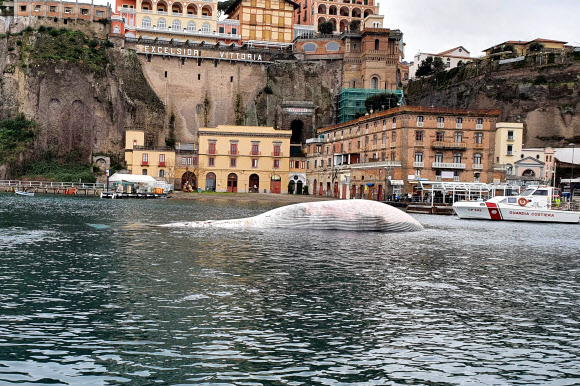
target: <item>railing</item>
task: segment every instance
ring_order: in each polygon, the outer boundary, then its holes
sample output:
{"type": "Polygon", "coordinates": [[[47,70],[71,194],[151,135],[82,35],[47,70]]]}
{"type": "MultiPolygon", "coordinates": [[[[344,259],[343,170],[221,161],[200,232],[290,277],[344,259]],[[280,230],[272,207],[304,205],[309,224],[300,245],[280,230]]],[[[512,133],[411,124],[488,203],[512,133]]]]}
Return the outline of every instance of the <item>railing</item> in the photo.
{"type": "Polygon", "coordinates": [[[481,164],[473,164],[473,169],[476,170],[483,170],[483,165],[481,164]]]}
{"type": "Polygon", "coordinates": [[[198,15],[196,14],[187,14],[186,17],[189,18],[198,18],[198,15]]]}
{"type": "Polygon", "coordinates": [[[176,16],[181,17],[183,16],[183,13],[179,12],[172,12],[172,16],[176,16]]]}
{"type": "Polygon", "coordinates": [[[396,128],[396,123],[393,123],[392,126],[392,128],[396,128]]]}
{"type": "Polygon", "coordinates": [[[157,11],[156,14],[161,15],[168,15],[168,12],[164,11],[157,11]]]}
{"type": "Polygon", "coordinates": [[[235,150],[237,151],[230,151],[232,150],[228,151],[228,155],[239,155],[239,151],[235,150]]]}
{"type": "Polygon", "coordinates": [[[483,129],[483,124],[476,124],[476,129],[479,130],[483,129]]]}
{"type": "Polygon", "coordinates": [[[444,126],[444,122],[438,122],[437,124],[437,128],[444,128],[445,124],[444,126]]]}
{"type": "Polygon", "coordinates": [[[507,165],[505,164],[494,164],[493,167],[494,171],[506,171],[507,169],[507,165]]]}
{"type": "Polygon", "coordinates": [[[467,144],[463,142],[434,142],[432,145],[433,148],[438,148],[457,149],[465,149],[467,148],[467,144]]]}
{"type": "Polygon", "coordinates": [[[133,150],[154,150],[167,151],[171,151],[175,149],[173,147],[165,146],[146,146],[134,145],[133,148],[133,150]]]}
{"type": "Polygon", "coordinates": [[[279,151],[281,152],[273,152],[270,154],[274,157],[281,157],[283,156],[283,152],[279,151]]]}
{"type": "Polygon", "coordinates": [[[151,10],[142,9],[141,11],[142,13],[151,14],[154,12],[151,10]]]}
{"type": "Polygon", "coordinates": [[[414,146],[417,147],[424,147],[424,143],[422,142],[415,142],[414,146]]]}
{"type": "Polygon", "coordinates": [[[391,167],[401,167],[402,165],[401,161],[394,161],[388,160],[390,161],[369,162],[365,163],[361,163],[351,164],[351,168],[370,168],[391,167]]]}
{"type": "Polygon", "coordinates": [[[461,163],[449,163],[435,162],[433,163],[432,164],[432,168],[455,169],[465,169],[465,164],[461,163]]]}
{"type": "Polygon", "coordinates": [[[261,154],[261,152],[257,151],[259,152],[250,152],[249,155],[252,156],[260,156],[261,154]]]}
{"type": "Polygon", "coordinates": [[[484,145],[483,144],[479,144],[477,143],[475,144],[474,144],[473,148],[477,150],[479,150],[484,149],[484,145]]]}
{"type": "Polygon", "coordinates": [[[456,129],[462,129],[462,123],[456,123],[456,129]]]}
{"type": "Polygon", "coordinates": [[[424,122],[417,122],[417,127],[423,127],[424,126],[424,122]]]}
{"type": "Polygon", "coordinates": [[[164,162],[160,161],[159,164],[160,167],[165,167],[166,165],[167,164],[163,161],[164,162]]]}
{"type": "Polygon", "coordinates": [[[148,161],[142,161],[141,164],[141,166],[148,166],[149,165],[148,161]]]}
{"type": "Polygon", "coordinates": [[[103,183],[93,183],[71,182],[61,182],[39,181],[30,181],[8,180],[0,180],[0,186],[19,187],[49,188],[69,188],[92,189],[101,189],[107,185],[103,183]]]}
{"type": "Polygon", "coordinates": [[[390,144],[390,148],[395,148],[396,146],[396,142],[391,142],[390,144]]]}
{"type": "Polygon", "coordinates": [[[414,168],[423,168],[424,166],[424,162],[414,162],[413,165],[414,168]]]}

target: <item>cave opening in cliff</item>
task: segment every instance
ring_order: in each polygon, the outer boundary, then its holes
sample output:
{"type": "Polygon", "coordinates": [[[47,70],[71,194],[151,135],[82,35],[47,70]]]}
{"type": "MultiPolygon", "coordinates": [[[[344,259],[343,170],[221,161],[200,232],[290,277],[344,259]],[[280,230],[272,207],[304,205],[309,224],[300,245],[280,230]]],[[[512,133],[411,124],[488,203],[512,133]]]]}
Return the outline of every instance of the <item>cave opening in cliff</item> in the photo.
{"type": "Polygon", "coordinates": [[[300,120],[296,119],[291,122],[291,124],[290,128],[292,132],[291,138],[290,141],[291,144],[302,144],[303,140],[303,136],[304,124],[302,120],[300,120]]]}

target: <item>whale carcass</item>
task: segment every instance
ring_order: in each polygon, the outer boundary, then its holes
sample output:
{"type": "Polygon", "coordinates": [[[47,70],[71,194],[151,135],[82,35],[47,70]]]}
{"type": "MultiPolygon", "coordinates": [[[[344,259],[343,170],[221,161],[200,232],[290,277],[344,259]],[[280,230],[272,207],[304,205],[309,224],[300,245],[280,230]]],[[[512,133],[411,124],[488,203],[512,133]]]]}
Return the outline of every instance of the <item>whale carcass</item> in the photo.
{"type": "Polygon", "coordinates": [[[259,215],[252,217],[238,219],[185,222],[173,223],[161,225],[163,227],[208,227],[231,228],[275,228],[323,230],[368,231],[393,232],[423,230],[422,225],[408,214],[396,208],[379,202],[367,200],[336,200],[334,201],[323,201],[293,204],[274,209],[259,215]]]}

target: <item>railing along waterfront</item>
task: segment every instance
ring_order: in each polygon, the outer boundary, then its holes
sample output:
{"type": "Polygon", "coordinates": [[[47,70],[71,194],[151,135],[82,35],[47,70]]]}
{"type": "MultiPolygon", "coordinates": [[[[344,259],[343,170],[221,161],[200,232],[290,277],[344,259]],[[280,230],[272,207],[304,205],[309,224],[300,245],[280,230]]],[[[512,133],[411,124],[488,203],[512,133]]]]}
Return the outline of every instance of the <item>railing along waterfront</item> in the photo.
{"type": "Polygon", "coordinates": [[[8,187],[39,188],[56,188],[68,188],[84,189],[95,190],[104,189],[107,184],[99,183],[68,182],[37,181],[6,180],[0,180],[0,186],[4,187],[8,187]]]}

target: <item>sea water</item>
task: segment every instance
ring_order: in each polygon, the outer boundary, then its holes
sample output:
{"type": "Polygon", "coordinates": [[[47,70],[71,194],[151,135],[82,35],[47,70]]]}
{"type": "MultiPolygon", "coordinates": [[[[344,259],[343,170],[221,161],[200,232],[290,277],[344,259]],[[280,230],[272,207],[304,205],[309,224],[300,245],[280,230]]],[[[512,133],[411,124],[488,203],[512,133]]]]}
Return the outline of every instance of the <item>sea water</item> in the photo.
{"type": "Polygon", "coordinates": [[[426,229],[421,232],[395,234],[282,230],[182,229],[152,227],[166,222],[247,217],[269,210],[280,204],[231,202],[223,200],[103,200],[87,197],[18,197],[0,194],[0,384],[71,384],[88,385],[129,384],[133,385],[168,384],[304,385],[365,384],[576,384],[580,382],[580,225],[471,221],[443,216],[415,215],[426,229]]]}

